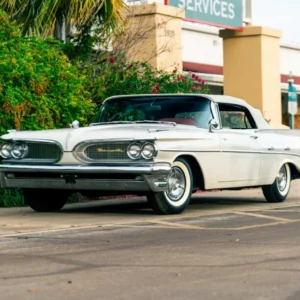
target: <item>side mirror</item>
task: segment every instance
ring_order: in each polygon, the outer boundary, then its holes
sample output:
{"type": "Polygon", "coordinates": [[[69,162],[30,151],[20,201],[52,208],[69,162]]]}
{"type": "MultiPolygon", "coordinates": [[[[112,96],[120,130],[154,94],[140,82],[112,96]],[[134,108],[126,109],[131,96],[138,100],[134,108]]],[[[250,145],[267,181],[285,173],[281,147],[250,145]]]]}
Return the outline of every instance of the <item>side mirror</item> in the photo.
{"type": "Polygon", "coordinates": [[[209,132],[213,132],[213,129],[217,129],[219,125],[220,124],[216,121],[218,120],[212,119],[209,121],[209,132]]]}

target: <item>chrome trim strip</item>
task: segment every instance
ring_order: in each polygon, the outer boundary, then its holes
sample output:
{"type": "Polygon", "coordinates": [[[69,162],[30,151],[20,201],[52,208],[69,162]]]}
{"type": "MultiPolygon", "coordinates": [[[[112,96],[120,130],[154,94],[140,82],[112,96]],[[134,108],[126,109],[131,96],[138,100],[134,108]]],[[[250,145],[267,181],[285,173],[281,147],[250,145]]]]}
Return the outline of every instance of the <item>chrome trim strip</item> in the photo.
{"type": "Polygon", "coordinates": [[[130,173],[145,174],[158,173],[162,175],[167,174],[171,171],[171,164],[166,163],[164,164],[147,164],[132,166],[133,165],[104,166],[100,166],[74,165],[76,166],[68,165],[55,165],[49,166],[45,165],[41,166],[31,165],[24,165],[4,164],[0,164],[0,172],[43,172],[66,173],[130,173]]]}
{"type": "MultiPolygon", "coordinates": [[[[288,153],[283,151],[285,150],[280,151],[276,151],[276,148],[268,149],[269,150],[255,151],[239,150],[221,151],[219,152],[226,153],[237,153],[254,154],[267,154],[271,155],[275,154],[282,155],[291,155],[300,157],[300,152],[299,154],[295,153],[288,153]],[[272,152],[269,151],[272,150],[272,152]]],[[[206,151],[209,152],[211,151],[206,151]]]]}
{"type": "Polygon", "coordinates": [[[104,190],[109,191],[132,192],[162,192],[168,190],[168,186],[167,181],[160,181],[164,179],[162,179],[155,177],[150,180],[149,178],[142,181],[134,180],[115,180],[83,179],[76,179],[76,183],[67,183],[63,178],[61,179],[44,178],[38,179],[34,178],[21,178],[11,179],[1,175],[0,178],[2,186],[8,188],[20,188],[43,189],[41,188],[50,189],[57,189],[79,191],[86,190],[95,191],[97,190],[102,191],[104,190]]]}
{"type": "Polygon", "coordinates": [[[204,153],[208,152],[206,153],[220,153],[223,151],[219,150],[201,150],[185,149],[161,149],[158,151],[163,152],[169,152],[186,153],[196,153],[194,152],[198,153],[199,152],[204,153]]]}
{"type": "Polygon", "coordinates": [[[235,153],[254,154],[261,154],[266,155],[264,154],[274,155],[274,154],[278,155],[295,156],[300,157],[300,152],[298,155],[297,153],[285,152],[275,151],[271,151],[271,152],[267,150],[261,151],[257,151],[237,150],[202,150],[182,149],[178,150],[172,149],[161,149],[158,151],[163,152],[168,152],[187,153],[235,153]]]}

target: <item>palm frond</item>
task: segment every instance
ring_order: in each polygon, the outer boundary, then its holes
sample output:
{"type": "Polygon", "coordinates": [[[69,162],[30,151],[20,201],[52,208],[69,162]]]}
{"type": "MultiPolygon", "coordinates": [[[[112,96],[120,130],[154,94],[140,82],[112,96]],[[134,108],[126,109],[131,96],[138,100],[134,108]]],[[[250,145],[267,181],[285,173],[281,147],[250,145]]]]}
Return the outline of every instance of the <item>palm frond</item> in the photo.
{"type": "Polygon", "coordinates": [[[39,0],[0,0],[0,9],[8,13],[11,19],[16,21],[21,26],[23,35],[32,33],[44,35],[53,30],[56,22],[60,24],[65,20],[68,25],[72,19],[72,24],[76,26],[85,26],[96,20],[103,25],[105,29],[112,29],[122,22],[124,19],[124,11],[127,7],[123,0],[39,0]]]}

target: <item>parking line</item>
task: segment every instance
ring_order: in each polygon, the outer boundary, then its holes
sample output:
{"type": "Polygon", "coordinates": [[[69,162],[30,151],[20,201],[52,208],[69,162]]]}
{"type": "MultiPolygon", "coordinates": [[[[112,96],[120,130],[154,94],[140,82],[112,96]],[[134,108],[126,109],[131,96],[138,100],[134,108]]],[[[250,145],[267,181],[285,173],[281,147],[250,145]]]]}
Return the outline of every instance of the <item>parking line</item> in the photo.
{"type": "Polygon", "coordinates": [[[293,220],[279,217],[265,215],[261,214],[246,212],[236,211],[231,212],[234,214],[246,216],[250,216],[258,218],[268,219],[275,220],[283,222],[288,222],[293,220]]]}
{"type": "MultiPolygon", "coordinates": [[[[252,225],[241,227],[240,227],[236,229],[237,231],[242,230],[253,229],[262,227],[275,226],[280,225],[284,225],[294,223],[300,222],[300,219],[296,220],[290,220],[287,222],[281,221],[283,222],[278,222],[262,224],[252,225]]],[[[232,230],[234,230],[233,228],[232,230]]]]}
{"type": "MultiPolygon", "coordinates": [[[[104,225],[101,227],[113,227],[130,228],[141,228],[158,229],[174,229],[174,227],[169,226],[151,225],[146,225],[124,224],[112,224],[110,225],[104,225]]],[[[180,228],[183,229],[187,229],[185,228],[180,228]]]]}
{"type": "Polygon", "coordinates": [[[219,231],[240,231],[250,229],[254,229],[263,227],[274,226],[282,225],[290,223],[300,222],[300,220],[294,220],[296,221],[286,222],[278,222],[259,224],[240,227],[221,227],[223,228],[217,227],[200,227],[192,226],[194,227],[173,226],[168,226],[142,225],[118,224],[103,226],[106,227],[113,227],[132,228],[148,228],[153,229],[157,228],[168,229],[175,229],[173,228],[180,229],[189,229],[198,230],[219,231]]]}
{"type": "Polygon", "coordinates": [[[179,223],[174,223],[163,221],[154,220],[152,221],[151,222],[151,223],[155,223],[163,225],[169,225],[171,227],[181,228],[188,229],[201,229],[205,227],[199,226],[190,225],[179,223]]]}
{"type": "MultiPolygon", "coordinates": [[[[274,213],[278,212],[282,212],[286,213],[291,212],[300,212],[300,208],[298,206],[298,209],[288,209],[290,208],[284,209],[276,209],[276,210],[274,209],[269,212],[276,212],[274,213]]],[[[268,211],[266,210],[261,210],[264,211],[268,211]]]]}

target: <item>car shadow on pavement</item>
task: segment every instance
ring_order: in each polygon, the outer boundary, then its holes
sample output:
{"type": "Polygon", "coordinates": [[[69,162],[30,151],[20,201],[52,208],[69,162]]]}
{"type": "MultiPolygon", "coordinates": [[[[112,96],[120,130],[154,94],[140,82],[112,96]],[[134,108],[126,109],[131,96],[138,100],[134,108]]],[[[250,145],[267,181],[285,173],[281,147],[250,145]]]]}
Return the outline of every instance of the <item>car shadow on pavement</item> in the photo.
{"type": "Polygon", "coordinates": [[[67,205],[59,212],[65,214],[78,214],[82,213],[101,214],[130,214],[153,215],[151,208],[146,200],[142,202],[135,202],[133,199],[132,202],[124,201],[123,204],[121,199],[118,203],[113,203],[109,200],[97,200],[95,201],[91,201],[74,204],[67,205]]]}
{"type": "MultiPolygon", "coordinates": [[[[82,213],[101,214],[118,214],[151,215],[155,214],[152,210],[150,206],[145,197],[142,198],[105,200],[98,200],[66,205],[60,213],[65,214],[78,214],[82,213]]],[[[262,198],[255,199],[251,198],[238,198],[230,199],[223,197],[211,197],[199,196],[195,198],[193,197],[187,209],[188,210],[192,208],[194,212],[197,208],[200,211],[211,209],[228,209],[231,207],[246,206],[250,206],[254,204],[266,204],[265,200],[262,198]]]]}
{"type": "Polygon", "coordinates": [[[237,198],[231,199],[233,198],[228,199],[224,197],[210,197],[208,198],[204,197],[198,198],[200,197],[196,198],[192,198],[190,204],[191,205],[206,205],[204,204],[213,205],[239,205],[252,204],[256,203],[257,204],[261,203],[265,203],[267,202],[263,199],[243,198],[237,198]]]}

